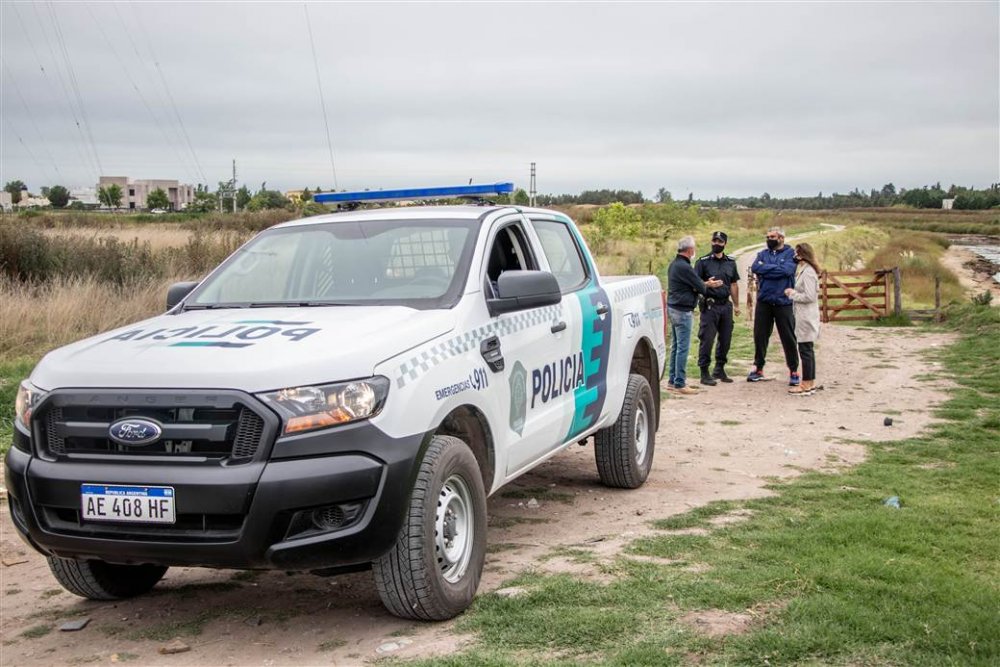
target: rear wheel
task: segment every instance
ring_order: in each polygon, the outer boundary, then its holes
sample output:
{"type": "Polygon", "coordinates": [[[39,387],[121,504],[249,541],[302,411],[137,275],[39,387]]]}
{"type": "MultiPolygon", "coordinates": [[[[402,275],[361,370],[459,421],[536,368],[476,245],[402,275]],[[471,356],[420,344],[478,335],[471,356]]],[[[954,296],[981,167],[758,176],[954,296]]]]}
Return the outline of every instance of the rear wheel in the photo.
{"type": "Polygon", "coordinates": [[[403,527],[392,549],[372,564],[376,587],[385,607],[396,616],[421,620],[446,620],[464,611],[471,603],[477,590],[484,563],[486,546],[486,495],[478,464],[470,449],[462,440],[449,436],[434,436],[418,473],[403,527]]]}
{"type": "Polygon", "coordinates": [[[76,595],[93,600],[118,600],[137,596],[148,592],[162,579],[168,568],[154,565],[127,565],[113,564],[98,560],[82,560],[47,557],[48,563],[51,571],[60,584],[68,591],[76,595]]]}
{"type": "Polygon", "coordinates": [[[600,481],[607,486],[621,488],[637,488],[645,482],[652,465],[655,442],[655,402],[648,382],[641,374],[630,374],[626,389],[624,405],[617,421],[610,426],[597,432],[595,436],[595,455],[600,481]]]}

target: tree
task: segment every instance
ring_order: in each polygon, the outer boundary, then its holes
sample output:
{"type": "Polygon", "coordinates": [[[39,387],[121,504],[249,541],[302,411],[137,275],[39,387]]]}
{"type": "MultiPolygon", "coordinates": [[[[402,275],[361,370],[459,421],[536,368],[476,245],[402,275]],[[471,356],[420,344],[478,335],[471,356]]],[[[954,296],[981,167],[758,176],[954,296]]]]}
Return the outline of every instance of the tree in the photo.
{"type": "Polygon", "coordinates": [[[310,191],[307,186],[301,193],[301,203],[307,203],[311,201],[313,195],[310,191]]]}
{"type": "Polygon", "coordinates": [[[70,193],[66,187],[59,185],[55,185],[50,188],[48,188],[47,197],[51,205],[55,208],[64,208],[69,203],[70,193]]]}
{"type": "Polygon", "coordinates": [[[282,208],[286,207],[289,203],[288,199],[280,191],[263,189],[252,196],[247,208],[251,211],[257,211],[261,210],[282,208]]]}
{"type": "Polygon", "coordinates": [[[252,199],[252,195],[246,186],[244,185],[236,192],[236,204],[238,209],[242,210],[246,208],[252,199]]]}
{"type": "Polygon", "coordinates": [[[161,188],[156,188],[148,194],[146,202],[149,209],[166,209],[170,208],[170,202],[166,192],[161,188]]]}
{"type": "Polygon", "coordinates": [[[520,205],[525,206],[530,203],[530,199],[526,191],[522,188],[518,188],[514,193],[513,200],[515,205],[520,205]]]}
{"type": "Polygon", "coordinates": [[[21,180],[14,180],[7,183],[4,187],[5,191],[11,194],[12,202],[15,205],[19,203],[21,199],[21,192],[27,189],[25,185],[21,180]]]}
{"type": "Polygon", "coordinates": [[[672,195],[670,191],[663,187],[660,187],[657,192],[657,202],[662,203],[667,203],[672,201],[672,195]]]}
{"type": "Polygon", "coordinates": [[[117,184],[112,184],[98,189],[98,199],[100,203],[110,208],[116,209],[120,208],[123,195],[122,188],[117,184]]]}
{"type": "Polygon", "coordinates": [[[193,201],[187,205],[185,210],[190,212],[199,213],[205,213],[215,211],[218,207],[218,200],[216,195],[208,190],[207,188],[197,190],[193,201]]]}

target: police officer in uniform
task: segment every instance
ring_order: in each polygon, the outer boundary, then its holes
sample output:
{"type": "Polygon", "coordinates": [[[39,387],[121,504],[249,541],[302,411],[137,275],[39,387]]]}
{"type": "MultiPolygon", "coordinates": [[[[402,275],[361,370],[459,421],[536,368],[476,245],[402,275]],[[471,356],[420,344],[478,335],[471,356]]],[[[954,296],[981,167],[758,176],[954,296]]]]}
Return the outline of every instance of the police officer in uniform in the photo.
{"type": "Polygon", "coordinates": [[[713,386],[719,381],[732,382],[725,372],[734,326],[734,315],[740,315],[738,282],[740,278],[736,260],[724,252],[728,238],[726,233],[717,230],[712,236],[712,252],[697,259],[695,272],[703,281],[713,277],[723,282],[722,286],[707,289],[706,295],[700,305],[699,352],[698,364],[701,371],[701,384],[713,386]],[[714,372],[709,373],[712,346],[718,334],[718,342],[716,348],[714,372]]]}

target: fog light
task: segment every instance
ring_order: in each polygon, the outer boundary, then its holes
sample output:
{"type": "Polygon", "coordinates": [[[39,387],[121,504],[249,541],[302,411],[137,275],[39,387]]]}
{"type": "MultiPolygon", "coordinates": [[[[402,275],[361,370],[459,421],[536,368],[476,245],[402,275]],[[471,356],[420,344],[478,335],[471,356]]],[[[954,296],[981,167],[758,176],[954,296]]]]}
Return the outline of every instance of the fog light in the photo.
{"type": "Polygon", "coordinates": [[[365,506],[365,501],[356,501],[319,507],[311,510],[304,510],[296,512],[291,521],[287,533],[287,538],[296,537],[323,532],[335,531],[350,526],[360,518],[365,506]]]}

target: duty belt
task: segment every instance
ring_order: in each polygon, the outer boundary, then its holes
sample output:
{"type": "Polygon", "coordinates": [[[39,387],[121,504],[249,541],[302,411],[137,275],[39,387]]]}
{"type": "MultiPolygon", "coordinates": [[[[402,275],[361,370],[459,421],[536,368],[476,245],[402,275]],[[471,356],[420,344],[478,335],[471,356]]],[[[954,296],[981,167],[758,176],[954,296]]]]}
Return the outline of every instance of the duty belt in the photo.
{"type": "Polygon", "coordinates": [[[706,297],[706,302],[711,305],[723,305],[728,303],[730,299],[716,299],[712,297],[706,297]]]}

